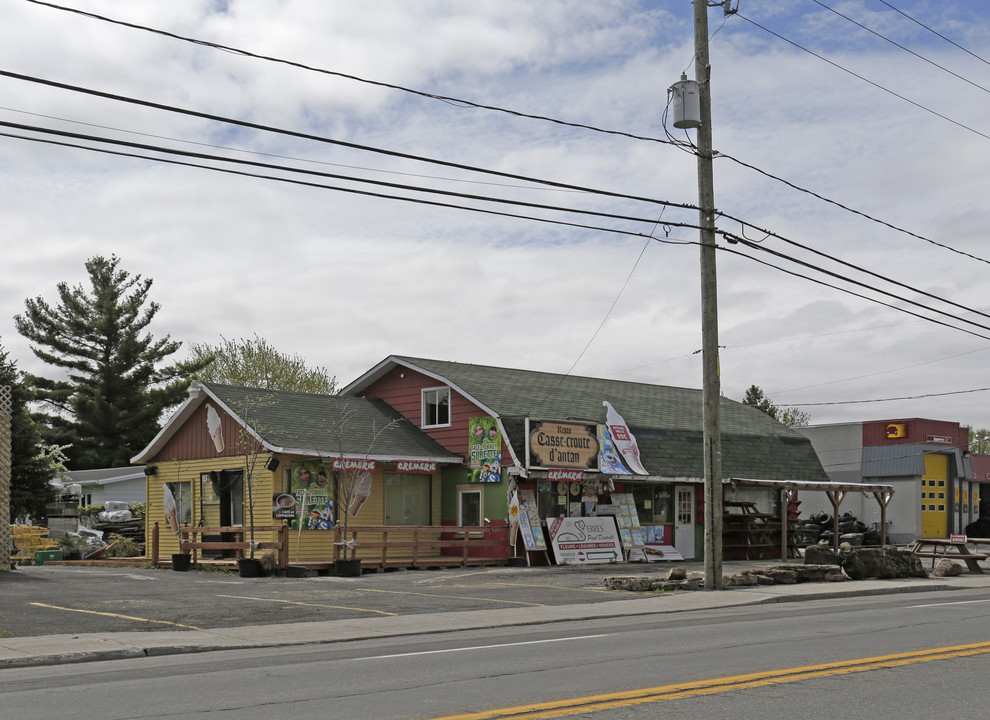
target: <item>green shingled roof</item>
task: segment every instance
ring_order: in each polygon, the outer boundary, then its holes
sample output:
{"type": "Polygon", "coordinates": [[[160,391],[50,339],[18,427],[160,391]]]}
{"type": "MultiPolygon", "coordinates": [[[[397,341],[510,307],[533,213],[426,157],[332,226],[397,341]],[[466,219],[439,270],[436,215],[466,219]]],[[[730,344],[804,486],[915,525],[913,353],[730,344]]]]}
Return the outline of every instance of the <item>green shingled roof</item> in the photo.
{"type": "Polygon", "coordinates": [[[324,456],[339,455],[385,459],[430,459],[442,462],[461,462],[460,457],[451,453],[405,418],[384,401],[355,398],[258,389],[202,382],[203,388],[243,422],[257,432],[268,446],[282,451],[324,456]],[[371,439],[380,432],[373,445],[371,439]]]}
{"type": "MultiPolygon", "coordinates": [[[[605,420],[603,401],[609,401],[625,420],[636,437],[644,465],[653,475],[698,478],[703,476],[703,441],[702,394],[700,390],[398,356],[392,359],[441,378],[499,416],[519,459],[524,457],[524,418],[580,421],[602,424],[605,420]]],[[[720,404],[723,476],[728,477],[771,480],[829,481],[808,439],[753,407],[722,397],[720,404]]]]}

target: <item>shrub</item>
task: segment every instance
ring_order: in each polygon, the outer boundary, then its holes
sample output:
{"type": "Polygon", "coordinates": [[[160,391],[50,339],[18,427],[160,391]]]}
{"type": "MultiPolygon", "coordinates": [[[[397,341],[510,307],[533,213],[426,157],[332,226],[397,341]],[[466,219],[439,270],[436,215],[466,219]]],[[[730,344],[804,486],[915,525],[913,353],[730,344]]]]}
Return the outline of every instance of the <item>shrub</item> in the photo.
{"type": "Polygon", "coordinates": [[[107,539],[108,544],[118,543],[110,552],[111,557],[137,557],[142,555],[141,549],[139,543],[131,538],[127,538],[115,533],[110,533],[107,539]]]}

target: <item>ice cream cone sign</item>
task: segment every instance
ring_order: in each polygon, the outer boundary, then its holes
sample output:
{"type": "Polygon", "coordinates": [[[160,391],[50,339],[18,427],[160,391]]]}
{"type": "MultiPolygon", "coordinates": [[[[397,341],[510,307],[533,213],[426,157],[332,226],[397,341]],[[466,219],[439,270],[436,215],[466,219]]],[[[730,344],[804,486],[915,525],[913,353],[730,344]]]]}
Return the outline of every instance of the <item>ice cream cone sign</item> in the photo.
{"type": "Polygon", "coordinates": [[[520,511],[517,492],[513,491],[509,504],[508,510],[509,526],[509,542],[510,546],[515,547],[519,521],[519,513],[520,511]]]}
{"type": "Polygon", "coordinates": [[[207,417],[206,419],[209,435],[214,444],[217,454],[221,453],[224,449],[224,444],[221,420],[215,408],[211,405],[207,403],[207,417]]]}

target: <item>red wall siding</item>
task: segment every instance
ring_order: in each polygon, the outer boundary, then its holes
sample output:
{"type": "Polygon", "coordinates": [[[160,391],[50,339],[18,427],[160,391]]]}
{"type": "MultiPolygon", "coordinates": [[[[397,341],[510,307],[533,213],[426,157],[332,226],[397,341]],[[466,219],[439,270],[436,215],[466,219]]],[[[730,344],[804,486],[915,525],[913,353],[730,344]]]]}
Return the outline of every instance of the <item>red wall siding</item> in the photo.
{"type": "Polygon", "coordinates": [[[207,413],[205,402],[194,413],[168,441],[161,451],[149,462],[164,462],[174,460],[188,460],[221,457],[235,457],[240,455],[238,439],[239,426],[236,421],[220,408],[214,405],[221,419],[224,443],[224,451],[218,454],[208,432],[206,419],[207,413]]]}
{"type": "Polygon", "coordinates": [[[955,422],[941,421],[915,418],[863,422],[863,447],[874,446],[929,442],[932,437],[946,437],[951,438],[951,442],[945,445],[964,449],[968,447],[968,430],[955,422]],[[906,426],[907,433],[905,437],[897,438],[888,438],[886,429],[889,424],[902,424],[906,426]]]}
{"type": "MultiPolygon", "coordinates": [[[[398,368],[368,387],[361,396],[367,398],[381,398],[414,423],[417,427],[421,427],[422,413],[421,393],[423,389],[441,387],[445,384],[418,372],[404,368],[398,368]]],[[[452,388],[451,393],[451,425],[447,427],[422,429],[451,452],[467,457],[470,418],[488,414],[474,403],[452,388]]],[[[502,450],[502,466],[507,467],[513,465],[510,455],[503,439],[502,450]]]]}

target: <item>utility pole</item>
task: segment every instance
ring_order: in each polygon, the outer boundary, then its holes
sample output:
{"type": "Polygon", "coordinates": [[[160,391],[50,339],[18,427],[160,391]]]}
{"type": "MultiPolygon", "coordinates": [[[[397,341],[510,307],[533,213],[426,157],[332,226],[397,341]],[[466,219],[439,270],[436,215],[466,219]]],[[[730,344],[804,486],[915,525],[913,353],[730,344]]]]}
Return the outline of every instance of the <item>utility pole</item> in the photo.
{"type": "Polygon", "coordinates": [[[718,350],[718,337],[714,186],[713,181],[710,68],[709,55],[708,0],[693,0],[694,20],[695,76],[699,88],[700,120],[697,135],[702,314],[703,392],[703,435],[705,480],[704,489],[704,569],[706,590],[717,590],[723,587],[722,564],[722,474],[719,407],[720,389],[718,350]]]}

